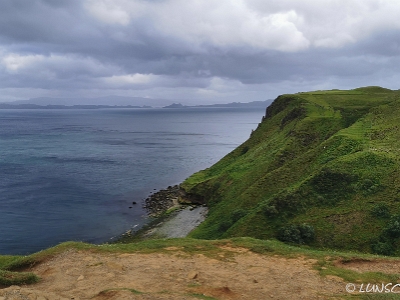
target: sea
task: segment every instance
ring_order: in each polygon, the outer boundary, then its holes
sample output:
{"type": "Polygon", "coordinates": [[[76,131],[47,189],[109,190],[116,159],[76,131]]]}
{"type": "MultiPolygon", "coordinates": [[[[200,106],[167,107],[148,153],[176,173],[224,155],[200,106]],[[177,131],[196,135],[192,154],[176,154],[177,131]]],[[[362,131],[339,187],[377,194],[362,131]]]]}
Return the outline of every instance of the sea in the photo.
{"type": "Polygon", "coordinates": [[[249,138],[251,131],[255,129],[265,113],[265,109],[221,108],[149,109],[123,109],[113,108],[109,109],[20,109],[0,110],[0,254],[26,255],[53,246],[65,241],[80,241],[92,243],[102,243],[111,241],[129,229],[137,230],[150,220],[142,206],[145,198],[156,191],[179,183],[195,172],[209,167],[249,138]]]}

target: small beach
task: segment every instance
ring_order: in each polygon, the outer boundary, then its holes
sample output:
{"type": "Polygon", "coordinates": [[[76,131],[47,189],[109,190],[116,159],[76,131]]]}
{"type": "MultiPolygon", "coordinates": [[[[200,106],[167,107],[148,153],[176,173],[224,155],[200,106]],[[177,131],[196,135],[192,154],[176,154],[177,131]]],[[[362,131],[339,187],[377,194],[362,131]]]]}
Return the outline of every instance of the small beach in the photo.
{"type": "Polygon", "coordinates": [[[204,221],[208,212],[208,208],[203,204],[187,203],[183,204],[179,202],[179,196],[183,194],[178,185],[174,185],[157,191],[151,194],[144,200],[143,207],[147,211],[149,218],[154,219],[145,226],[137,231],[129,230],[120,236],[117,240],[117,242],[128,242],[132,239],[139,240],[161,238],[179,238],[186,237],[190,232],[204,221]]]}
{"type": "Polygon", "coordinates": [[[144,235],[145,237],[164,238],[179,238],[186,237],[190,232],[204,221],[206,217],[208,211],[207,207],[202,206],[194,207],[191,206],[187,207],[181,208],[176,211],[172,212],[168,217],[159,223],[153,228],[149,229],[144,235]]]}

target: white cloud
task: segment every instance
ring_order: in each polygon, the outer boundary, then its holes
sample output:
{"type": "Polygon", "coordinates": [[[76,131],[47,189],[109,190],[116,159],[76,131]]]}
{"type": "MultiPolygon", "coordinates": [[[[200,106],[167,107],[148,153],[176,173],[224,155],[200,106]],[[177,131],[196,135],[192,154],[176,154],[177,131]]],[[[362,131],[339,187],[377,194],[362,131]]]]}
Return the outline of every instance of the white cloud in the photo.
{"type": "Polygon", "coordinates": [[[317,39],[314,41],[314,45],[317,47],[334,48],[338,48],[346,44],[352,43],[356,41],[354,37],[349,34],[345,33],[338,33],[330,37],[323,38],[317,39]]]}
{"type": "Polygon", "coordinates": [[[165,35],[174,37],[199,46],[204,45],[220,47],[253,47],[257,49],[272,49],[286,51],[294,51],[303,49],[308,47],[308,41],[297,28],[296,23],[299,21],[295,12],[291,10],[272,14],[262,14],[249,8],[244,1],[230,1],[226,0],[214,1],[189,1],[175,0],[177,1],[164,2],[164,6],[162,10],[165,14],[159,14],[157,19],[160,20],[154,26],[165,35]],[[180,15],[175,15],[173,11],[181,11],[180,15]]]}
{"type": "Polygon", "coordinates": [[[4,56],[1,60],[2,64],[6,67],[7,71],[11,73],[18,73],[20,70],[28,68],[33,65],[41,62],[45,59],[43,55],[25,55],[25,56],[14,53],[12,53],[4,56]]]}
{"type": "Polygon", "coordinates": [[[310,41],[313,46],[320,47],[328,47],[337,48],[357,41],[383,30],[396,30],[400,29],[400,2],[393,0],[328,0],[288,0],[284,1],[272,0],[267,1],[261,0],[247,0],[249,6],[263,14],[269,14],[278,11],[294,10],[297,14],[303,18],[304,23],[296,23],[299,31],[310,41]]]}
{"type": "Polygon", "coordinates": [[[210,84],[210,78],[201,78],[193,77],[187,74],[185,75],[181,74],[181,76],[167,75],[158,75],[150,73],[148,74],[134,73],[136,74],[129,74],[108,76],[108,77],[99,78],[99,82],[103,84],[104,88],[115,89],[132,89],[137,90],[141,89],[164,88],[173,89],[185,87],[192,88],[205,87],[210,84]]]}
{"type": "Polygon", "coordinates": [[[41,74],[51,74],[56,77],[57,75],[64,76],[69,74],[72,76],[78,76],[82,74],[89,74],[99,76],[112,73],[118,71],[118,68],[110,65],[105,65],[94,59],[89,57],[83,57],[71,55],[59,55],[55,54],[47,55],[24,55],[16,53],[4,53],[0,55],[0,62],[5,68],[8,73],[13,74],[31,74],[31,76],[37,76],[41,74]]]}
{"type": "Polygon", "coordinates": [[[109,24],[113,24],[128,25],[130,21],[130,16],[126,11],[124,7],[128,3],[125,1],[121,1],[99,0],[88,0],[86,3],[86,9],[95,17],[101,21],[109,24]],[[119,1],[122,4],[118,4],[119,1]]]}
{"type": "Polygon", "coordinates": [[[145,30],[153,34],[186,43],[189,47],[201,49],[208,46],[217,47],[254,47],[258,49],[272,49],[284,51],[295,51],[304,49],[309,46],[309,42],[297,28],[297,24],[303,22],[294,10],[289,9],[273,13],[261,14],[248,6],[245,0],[221,0],[217,1],[209,0],[189,0],[146,1],[138,0],[129,1],[123,0],[103,0],[99,1],[87,0],[86,6],[91,15],[106,23],[118,23],[126,26],[130,21],[135,28],[135,21],[140,22],[145,20],[147,26],[145,30]]]}
{"type": "Polygon", "coordinates": [[[115,87],[129,86],[136,85],[144,85],[152,83],[156,80],[157,80],[158,76],[151,74],[143,74],[135,73],[137,74],[119,75],[114,75],[110,77],[107,77],[102,79],[105,83],[115,87]]]}
{"type": "Polygon", "coordinates": [[[399,1],[389,0],[384,1],[378,0],[288,0],[284,1],[272,0],[166,0],[162,1],[126,0],[87,0],[87,9],[95,17],[104,22],[125,25],[132,23],[133,28],[145,21],[144,33],[173,39],[199,51],[204,50],[204,47],[247,47],[256,50],[264,50],[269,49],[288,52],[305,50],[311,46],[335,48],[343,46],[361,39],[380,30],[400,29],[400,5],[399,1]]]}

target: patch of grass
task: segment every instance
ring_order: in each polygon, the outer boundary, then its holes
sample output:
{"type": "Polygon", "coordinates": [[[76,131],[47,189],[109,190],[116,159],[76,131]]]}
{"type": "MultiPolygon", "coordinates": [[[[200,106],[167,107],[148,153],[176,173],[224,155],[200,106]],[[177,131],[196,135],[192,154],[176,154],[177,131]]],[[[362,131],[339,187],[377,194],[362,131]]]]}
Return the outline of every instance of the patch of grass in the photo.
{"type": "Polygon", "coordinates": [[[203,295],[203,294],[194,293],[190,293],[186,295],[190,296],[195,297],[199,299],[208,300],[217,300],[217,298],[212,297],[203,295]]]}
{"type": "Polygon", "coordinates": [[[0,269],[1,269],[15,261],[19,260],[22,257],[20,256],[3,255],[1,255],[0,258],[0,269]]]}
{"type": "Polygon", "coordinates": [[[389,293],[391,294],[371,294],[357,295],[355,299],[368,300],[396,300],[400,299],[400,295],[399,294],[395,294],[389,293]]]}
{"type": "Polygon", "coordinates": [[[7,264],[3,265],[2,269],[9,270],[21,270],[26,269],[33,266],[38,261],[29,256],[24,256],[22,257],[18,257],[20,258],[11,261],[7,264]]]}
{"type": "Polygon", "coordinates": [[[346,269],[333,266],[329,263],[324,262],[317,265],[314,269],[318,270],[321,276],[331,275],[340,277],[346,282],[380,283],[385,282],[387,283],[392,282],[397,282],[400,277],[399,275],[380,273],[382,272],[362,272],[362,273],[351,270],[346,269]]]}
{"type": "Polygon", "coordinates": [[[186,286],[189,287],[197,287],[201,286],[201,284],[197,282],[193,282],[195,283],[190,283],[186,286]]]}
{"type": "Polygon", "coordinates": [[[35,274],[26,272],[13,272],[4,270],[0,270],[0,286],[9,286],[13,285],[30,284],[35,283],[39,281],[39,279],[35,274]]]}
{"type": "Polygon", "coordinates": [[[134,289],[126,288],[109,288],[111,289],[107,289],[100,292],[99,294],[106,294],[113,291],[128,291],[136,295],[143,294],[144,294],[144,293],[134,289]]]}

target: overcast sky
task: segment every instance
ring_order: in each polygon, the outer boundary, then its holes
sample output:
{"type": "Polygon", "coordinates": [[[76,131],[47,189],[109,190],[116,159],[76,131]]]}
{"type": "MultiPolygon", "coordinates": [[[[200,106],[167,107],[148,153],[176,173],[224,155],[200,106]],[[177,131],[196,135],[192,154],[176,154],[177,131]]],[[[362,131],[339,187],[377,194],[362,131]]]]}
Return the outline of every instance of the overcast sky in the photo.
{"type": "Polygon", "coordinates": [[[400,2],[395,0],[164,0],[0,0],[0,102],[44,96],[57,97],[94,97],[112,95],[174,99],[186,104],[242,102],[275,98],[278,94],[321,89],[347,89],[370,85],[378,85],[393,89],[400,89],[400,2]]]}

